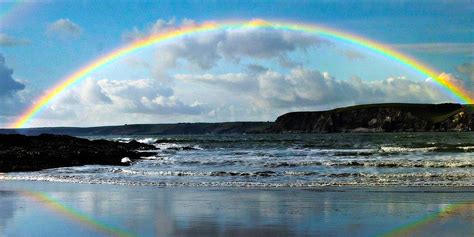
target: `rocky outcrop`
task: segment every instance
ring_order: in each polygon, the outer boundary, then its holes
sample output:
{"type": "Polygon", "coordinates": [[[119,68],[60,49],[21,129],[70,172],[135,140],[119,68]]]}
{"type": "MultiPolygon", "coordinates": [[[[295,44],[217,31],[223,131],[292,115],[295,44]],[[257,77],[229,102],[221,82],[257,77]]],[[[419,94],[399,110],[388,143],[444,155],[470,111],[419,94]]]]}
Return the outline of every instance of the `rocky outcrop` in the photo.
{"type": "Polygon", "coordinates": [[[374,104],[370,105],[362,105],[325,111],[313,112],[294,112],[285,114],[279,117],[269,131],[280,133],[316,133],[327,132],[331,133],[340,132],[412,132],[435,131],[474,131],[474,113],[472,109],[472,105],[448,104],[374,104]]]}
{"type": "Polygon", "coordinates": [[[35,136],[13,135],[0,135],[0,172],[34,171],[49,168],[85,165],[97,164],[104,165],[128,165],[128,162],[123,163],[122,159],[126,157],[133,161],[149,154],[140,153],[136,150],[156,149],[153,146],[133,141],[129,143],[121,143],[104,140],[98,140],[92,141],[84,139],[60,135],[45,135],[35,136]]]}

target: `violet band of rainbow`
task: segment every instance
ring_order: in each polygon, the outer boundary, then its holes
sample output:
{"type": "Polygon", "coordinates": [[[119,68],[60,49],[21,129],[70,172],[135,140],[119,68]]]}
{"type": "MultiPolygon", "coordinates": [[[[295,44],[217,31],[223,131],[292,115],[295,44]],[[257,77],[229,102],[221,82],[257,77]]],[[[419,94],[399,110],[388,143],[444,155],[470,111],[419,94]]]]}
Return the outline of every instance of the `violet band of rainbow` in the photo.
{"type": "Polygon", "coordinates": [[[88,216],[82,213],[75,209],[65,205],[60,202],[54,198],[42,192],[25,191],[21,191],[21,194],[40,202],[53,211],[62,215],[84,226],[94,230],[98,232],[98,233],[102,233],[108,236],[127,237],[132,237],[134,235],[116,227],[103,223],[88,216]]]}
{"type": "Polygon", "coordinates": [[[461,103],[472,104],[474,100],[470,93],[460,86],[442,77],[433,69],[421,62],[409,56],[396,51],[390,47],[354,34],[341,31],[332,28],[310,24],[276,21],[257,20],[247,21],[227,21],[206,23],[195,25],[185,26],[147,37],[124,46],[95,59],[86,65],[66,77],[40,97],[9,126],[13,128],[23,128],[45,107],[56,97],[64,91],[91,73],[107,65],[124,56],[139,50],[156,44],[173,40],[185,36],[221,30],[248,29],[269,29],[301,32],[328,37],[334,38],[341,41],[357,45],[362,47],[408,67],[431,79],[437,84],[447,93],[451,95],[461,103]]]}

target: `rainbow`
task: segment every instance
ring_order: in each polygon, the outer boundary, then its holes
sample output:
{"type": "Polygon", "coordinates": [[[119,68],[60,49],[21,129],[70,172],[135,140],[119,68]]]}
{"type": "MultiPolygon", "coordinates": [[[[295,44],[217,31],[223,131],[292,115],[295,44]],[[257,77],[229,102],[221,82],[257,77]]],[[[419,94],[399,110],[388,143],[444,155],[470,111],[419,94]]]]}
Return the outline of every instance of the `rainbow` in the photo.
{"type": "Polygon", "coordinates": [[[91,218],[83,214],[72,208],[60,203],[60,202],[44,193],[40,192],[25,191],[21,191],[21,194],[28,197],[40,202],[44,204],[52,210],[62,214],[71,219],[77,221],[77,222],[95,230],[108,236],[128,237],[135,236],[122,230],[108,225],[107,225],[91,218]]]}
{"type": "Polygon", "coordinates": [[[10,25],[15,22],[17,22],[17,18],[19,18],[25,15],[24,13],[28,12],[35,4],[36,6],[36,2],[30,1],[23,1],[17,0],[19,1],[14,1],[9,4],[5,3],[0,3],[4,5],[0,11],[0,25],[3,29],[4,28],[10,25]]]}
{"type": "Polygon", "coordinates": [[[470,211],[474,210],[474,203],[468,203],[464,203],[450,204],[443,208],[438,212],[428,215],[427,215],[422,218],[418,220],[399,227],[392,230],[380,236],[384,237],[405,236],[411,236],[416,231],[434,224],[440,219],[444,218],[448,218],[452,216],[461,211],[470,211]]]}
{"type": "Polygon", "coordinates": [[[136,41],[108,53],[94,60],[88,64],[67,76],[59,83],[45,93],[9,126],[13,128],[22,128],[56,97],[68,88],[72,86],[86,76],[124,56],[142,49],[156,44],[165,42],[185,36],[221,30],[250,29],[264,29],[281,30],[299,32],[303,32],[324,37],[328,37],[362,47],[415,70],[423,75],[427,78],[431,78],[435,82],[442,88],[462,102],[470,104],[474,102],[474,100],[466,90],[445,78],[440,76],[437,72],[426,65],[406,55],[394,50],[389,47],[357,35],[322,26],[297,23],[274,21],[267,21],[258,19],[249,21],[211,22],[195,25],[184,26],[162,33],[150,36],[136,41]]]}

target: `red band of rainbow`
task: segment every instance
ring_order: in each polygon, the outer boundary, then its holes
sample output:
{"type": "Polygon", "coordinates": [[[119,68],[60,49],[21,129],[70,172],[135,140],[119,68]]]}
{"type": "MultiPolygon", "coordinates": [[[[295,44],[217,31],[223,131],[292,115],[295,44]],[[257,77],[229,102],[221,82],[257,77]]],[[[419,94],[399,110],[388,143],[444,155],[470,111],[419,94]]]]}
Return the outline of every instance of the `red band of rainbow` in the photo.
{"type": "Polygon", "coordinates": [[[206,23],[198,25],[185,26],[136,41],[93,60],[92,62],[88,64],[64,78],[61,82],[53,87],[44,94],[9,126],[13,128],[23,128],[46,106],[56,97],[68,88],[79,81],[87,75],[107,65],[124,56],[149,46],[168,41],[181,37],[196,34],[221,30],[246,29],[269,29],[302,32],[332,38],[359,46],[413,69],[431,79],[447,92],[457,98],[459,102],[470,104],[474,103],[473,97],[470,93],[460,86],[440,76],[437,72],[421,62],[380,43],[353,34],[322,26],[288,22],[255,20],[249,21],[238,21],[211,23],[206,23]]]}

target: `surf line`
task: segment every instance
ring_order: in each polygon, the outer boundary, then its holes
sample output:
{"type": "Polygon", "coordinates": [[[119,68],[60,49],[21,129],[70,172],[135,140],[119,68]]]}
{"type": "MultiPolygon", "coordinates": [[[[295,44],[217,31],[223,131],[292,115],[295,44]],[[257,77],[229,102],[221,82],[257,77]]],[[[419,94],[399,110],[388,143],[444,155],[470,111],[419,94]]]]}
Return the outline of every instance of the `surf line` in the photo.
{"type": "Polygon", "coordinates": [[[50,209],[71,219],[75,221],[80,224],[99,232],[109,235],[120,237],[132,237],[136,235],[134,235],[123,230],[109,225],[93,219],[86,215],[71,207],[66,206],[54,198],[50,196],[43,192],[25,191],[21,191],[20,193],[34,200],[38,201],[43,204],[50,209]]]}
{"type": "Polygon", "coordinates": [[[84,66],[73,72],[64,78],[57,84],[52,87],[41,96],[12,123],[8,127],[15,128],[23,128],[46,107],[50,102],[64,91],[76,84],[86,76],[99,69],[129,54],[156,44],[171,41],[185,36],[189,36],[222,30],[236,30],[249,29],[276,30],[307,33],[313,35],[331,38],[336,40],[358,46],[370,52],[372,52],[412,69],[433,81],[448,94],[452,96],[462,103],[470,104],[474,104],[474,99],[469,92],[460,86],[446,78],[441,76],[438,72],[421,62],[378,42],[350,33],[319,25],[278,21],[269,21],[258,19],[247,21],[231,21],[211,22],[194,25],[187,25],[141,39],[114,50],[100,57],[94,59],[84,66]]]}

